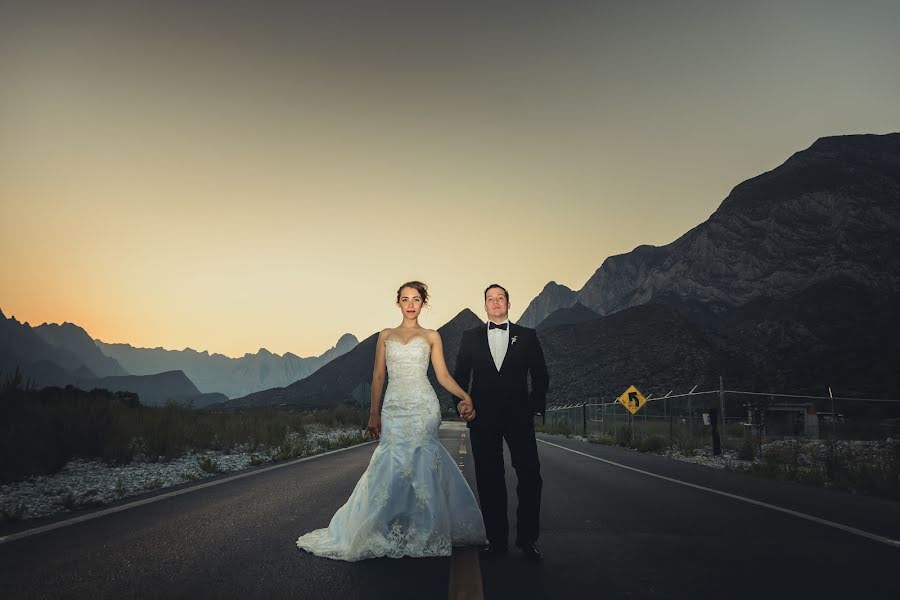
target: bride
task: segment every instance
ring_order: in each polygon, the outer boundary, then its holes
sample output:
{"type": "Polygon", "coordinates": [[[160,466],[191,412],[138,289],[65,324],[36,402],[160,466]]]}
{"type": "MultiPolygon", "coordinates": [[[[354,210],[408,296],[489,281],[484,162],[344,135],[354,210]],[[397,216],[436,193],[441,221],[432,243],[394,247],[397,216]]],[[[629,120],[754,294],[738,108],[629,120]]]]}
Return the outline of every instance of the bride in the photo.
{"type": "Polygon", "coordinates": [[[461,411],[470,421],[475,415],[470,397],[453,379],[446,366],[439,332],[420,327],[417,317],[428,300],[427,285],[417,281],[405,283],[397,292],[397,302],[404,319],[398,327],[381,331],[377,340],[372,384],[370,418],[366,430],[380,440],[367,468],[346,503],[336,512],[327,528],[315,530],[300,537],[296,543],[299,548],[320,556],[349,561],[378,557],[400,557],[449,556],[453,546],[485,544],[485,533],[481,512],[471,490],[456,464],[437,437],[441,418],[438,399],[427,377],[429,357],[440,385],[462,400],[461,411]],[[378,413],[386,372],[388,377],[383,409],[378,413]]]}

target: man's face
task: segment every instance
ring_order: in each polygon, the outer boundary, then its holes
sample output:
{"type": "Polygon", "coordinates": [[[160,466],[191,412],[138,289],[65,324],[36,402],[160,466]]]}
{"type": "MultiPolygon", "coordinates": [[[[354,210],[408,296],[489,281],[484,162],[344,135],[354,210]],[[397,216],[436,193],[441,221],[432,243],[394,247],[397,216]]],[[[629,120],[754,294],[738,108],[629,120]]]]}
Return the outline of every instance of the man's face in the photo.
{"type": "Polygon", "coordinates": [[[490,288],[486,293],[485,306],[486,312],[489,320],[499,323],[505,321],[508,317],[509,304],[504,291],[500,288],[490,288]]]}

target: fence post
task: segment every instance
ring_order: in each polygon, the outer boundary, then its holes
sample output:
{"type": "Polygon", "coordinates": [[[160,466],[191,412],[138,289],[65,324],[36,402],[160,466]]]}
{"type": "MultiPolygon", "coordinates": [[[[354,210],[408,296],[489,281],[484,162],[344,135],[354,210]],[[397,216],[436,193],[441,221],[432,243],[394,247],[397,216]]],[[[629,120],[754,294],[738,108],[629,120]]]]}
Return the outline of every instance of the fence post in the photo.
{"type": "Polygon", "coordinates": [[[833,394],[830,386],[828,386],[828,390],[831,401],[832,423],[832,438],[836,440],[836,416],[834,400],[833,394]]]}
{"type": "Polygon", "coordinates": [[[692,395],[694,391],[695,391],[699,384],[695,384],[692,388],[688,393],[688,413],[689,435],[689,442],[692,447],[694,442],[693,437],[693,423],[692,400],[692,395]]]}
{"type": "Polygon", "coordinates": [[[673,423],[668,412],[667,403],[667,397],[664,401],[664,410],[665,420],[668,421],[669,427],[669,453],[671,454],[673,442],[673,423]]]}
{"type": "Polygon", "coordinates": [[[724,395],[725,397],[723,379],[720,374],[720,388],[719,392],[720,400],[721,422],[721,427],[722,431],[721,438],[721,443],[723,451],[727,446],[726,441],[727,437],[727,433],[725,427],[725,418],[724,395]]]}
{"type": "Polygon", "coordinates": [[[583,437],[587,438],[587,402],[585,401],[582,405],[582,427],[583,437]]]}
{"type": "MultiPolygon", "coordinates": [[[[646,437],[646,433],[647,413],[650,407],[646,406],[645,405],[645,409],[643,413],[643,419],[642,428],[641,439],[644,439],[646,437]]],[[[649,402],[649,397],[648,400],[649,402]]]]}
{"type": "Polygon", "coordinates": [[[630,447],[634,447],[635,439],[635,425],[634,421],[635,421],[633,413],[628,410],[629,429],[630,439],[630,444],[629,442],[630,447]]]}
{"type": "Polygon", "coordinates": [[[604,400],[601,396],[600,402],[601,418],[602,427],[601,425],[601,434],[604,436],[608,435],[607,429],[606,414],[606,410],[604,400]]]}

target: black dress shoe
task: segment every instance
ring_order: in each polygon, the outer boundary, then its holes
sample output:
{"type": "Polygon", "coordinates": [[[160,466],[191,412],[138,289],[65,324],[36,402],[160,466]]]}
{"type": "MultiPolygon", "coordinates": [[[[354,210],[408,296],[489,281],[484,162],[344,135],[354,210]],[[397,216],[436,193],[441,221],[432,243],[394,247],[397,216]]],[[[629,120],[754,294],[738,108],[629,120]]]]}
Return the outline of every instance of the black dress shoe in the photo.
{"type": "Polygon", "coordinates": [[[497,544],[491,544],[489,543],[482,548],[482,553],[487,556],[506,556],[508,553],[508,547],[497,544]]]}
{"type": "Polygon", "coordinates": [[[519,546],[525,558],[533,562],[541,562],[541,554],[537,547],[532,544],[523,546],[519,546]]]}

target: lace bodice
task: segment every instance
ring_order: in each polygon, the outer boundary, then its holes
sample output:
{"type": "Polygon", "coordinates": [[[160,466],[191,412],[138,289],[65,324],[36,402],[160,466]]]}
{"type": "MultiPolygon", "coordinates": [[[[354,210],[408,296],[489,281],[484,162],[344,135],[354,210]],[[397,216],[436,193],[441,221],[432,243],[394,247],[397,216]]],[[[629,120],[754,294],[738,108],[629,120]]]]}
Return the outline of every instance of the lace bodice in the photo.
{"type": "Polygon", "coordinates": [[[406,343],[389,338],[385,341],[385,357],[389,381],[403,378],[420,378],[427,377],[427,372],[430,360],[430,344],[424,337],[416,336],[406,343]]]}

